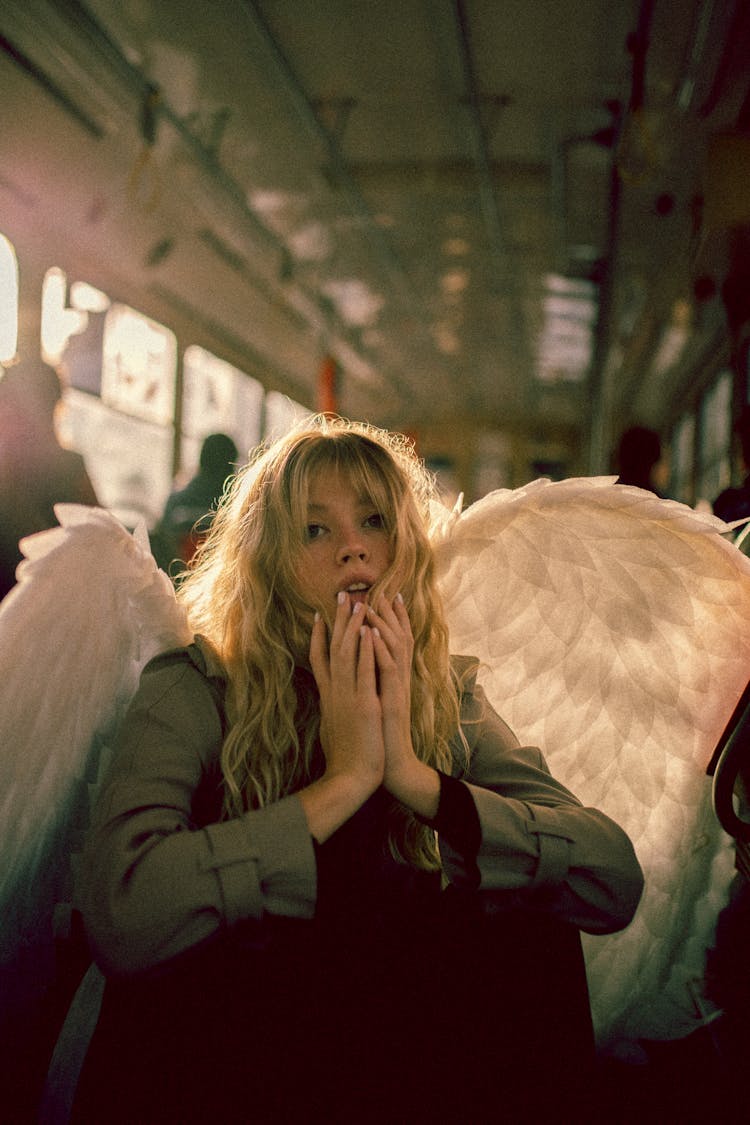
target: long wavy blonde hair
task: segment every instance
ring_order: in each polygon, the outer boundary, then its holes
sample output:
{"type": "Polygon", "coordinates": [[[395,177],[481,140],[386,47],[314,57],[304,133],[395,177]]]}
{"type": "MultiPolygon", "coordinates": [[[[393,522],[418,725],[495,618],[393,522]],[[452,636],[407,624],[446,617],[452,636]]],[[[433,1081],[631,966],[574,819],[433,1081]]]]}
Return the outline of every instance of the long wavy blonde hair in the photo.
{"type": "MultiPolygon", "coordinates": [[[[307,605],[299,591],[298,569],[304,548],[310,480],[321,470],[332,469],[344,474],[383,516],[393,561],[369,596],[374,604],[382,591],[393,597],[400,589],[408,610],[414,639],[411,692],[412,736],[417,758],[432,766],[450,770],[452,738],[459,737],[459,690],[449,660],[447,627],[436,587],[432,553],[427,534],[430,500],[435,497],[434,482],[406,439],[371,426],[322,415],[305,421],[254,459],[233,481],[221,502],[211,528],[179,590],[193,629],[207,639],[226,670],[228,730],[221,755],[227,817],[268,804],[306,785],[322,772],[324,763],[319,746],[319,701],[312,677],[305,675],[314,612],[328,613],[327,607],[307,605]]],[[[392,854],[420,868],[437,866],[433,833],[395,800],[388,825],[392,854]]]]}

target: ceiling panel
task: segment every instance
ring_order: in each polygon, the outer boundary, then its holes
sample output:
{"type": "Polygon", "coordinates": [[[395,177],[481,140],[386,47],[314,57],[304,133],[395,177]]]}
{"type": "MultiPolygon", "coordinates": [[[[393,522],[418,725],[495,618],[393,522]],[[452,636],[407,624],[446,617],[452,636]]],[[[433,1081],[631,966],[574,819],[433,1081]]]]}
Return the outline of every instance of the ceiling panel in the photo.
{"type": "Polygon", "coordinates": [[[707,147],[715,133],[736,128],[747,94],[747,20],[734,0],[581,0],[563,4],[556,0],[215,0],[210,4],[168,0],[6,0],[0,30],[15,51],[1,58],[12,122],[3,138],[5,207],[51,177],[60,187],[59,209],[53,214],[39,194],[35,218],[62,247],[64,232],[87,250],[93,280],[142,297],[152,315],[178,308],[201,324],[205,340],[255,373],[314,408],[320,359],[329,352],[339,362],[341,411],[414,430],[445,427],[545,435],[557,452],[563,434],[570,468],[586,470],[592,410],[610,404],[610,428],[632,416],[659,425],[682,375],[678,356],[659,390],[641,391],[676,310],[702,347],[723,329],[721,302],[695,305],[694,275],[711,261],[700,204],[707,147]]]}

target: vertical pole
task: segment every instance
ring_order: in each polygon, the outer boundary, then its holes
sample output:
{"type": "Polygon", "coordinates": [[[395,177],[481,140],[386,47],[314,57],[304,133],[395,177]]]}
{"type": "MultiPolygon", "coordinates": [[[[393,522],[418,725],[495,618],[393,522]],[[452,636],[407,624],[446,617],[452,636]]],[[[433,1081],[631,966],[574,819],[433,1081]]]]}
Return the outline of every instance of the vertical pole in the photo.
{"type": "Polygon", "coordinates": [[[317,407],[320,412],[326,414],[338,414],[338,367],[334,358],[326,354],[321,363],[318,376],[318,398],[317,407]]]}

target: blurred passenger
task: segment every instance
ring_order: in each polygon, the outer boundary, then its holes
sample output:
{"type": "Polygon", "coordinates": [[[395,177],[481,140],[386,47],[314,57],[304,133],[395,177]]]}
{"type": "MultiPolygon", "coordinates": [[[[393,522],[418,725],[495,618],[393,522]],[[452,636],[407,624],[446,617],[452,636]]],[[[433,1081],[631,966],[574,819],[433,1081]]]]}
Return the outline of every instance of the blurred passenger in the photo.
{"type": "Polygon", "coordinates": [[[743,467],[747,474],[740,487],[730,487],[721,492],[714,502],[713,507],[714,514],[727,522],[740,519],[750,518],[750,407],[745,407],[736,424],[735,430],[740,442],[743,467]]]}
{"type": "Polygon", "coordinates": [[[174,491],[168,498],[163,515],[152,535],[152,550],[160,566],[167,571],[175,561],[184,564],[189,563],[197,547],[207,534],[227,479],[236,472],[238,452],[235,442],[227,434],[215,433],[206,437],[201,448],[198,473],[181,489],[174,491]]]}
{"type": "Polygon", "coordinates": [[[15,571],[22,557],[18,547],[19,540],[32,533],[56,526],[54,504],[63,502],[97,505],[98,501],[82,455],[60,445],[56,430],[56,417],[62,398],[62,389],[59,377],[51,367],[38,360],[20,363],[9,369],[0,379],[0,598],[4,597],[15,583],[15,571]]]}
{"type": "Polygon", "coordinates": [[[640,426],[634,426],[623,432],[619,443],[617,457],[618,483],[637,487],[654,492],[658,497],[663,495],[656,482],[656,469],[661,459],[661,443],[658,434],[653,430],[640,426]]]}

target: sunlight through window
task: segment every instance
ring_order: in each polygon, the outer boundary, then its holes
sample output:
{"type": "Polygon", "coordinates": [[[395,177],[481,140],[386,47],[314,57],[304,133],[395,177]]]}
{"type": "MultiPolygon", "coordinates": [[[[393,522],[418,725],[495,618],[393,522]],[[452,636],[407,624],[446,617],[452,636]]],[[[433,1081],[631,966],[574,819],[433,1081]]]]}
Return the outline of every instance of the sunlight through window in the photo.
{"type": "Polygon", "coordinates": [[[10,242],[0,233],[0,363],[6,363],[15,357],[17,347],[18,325],[18,267],[15,252],[10,242]]]}

